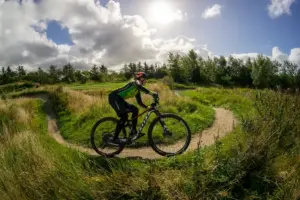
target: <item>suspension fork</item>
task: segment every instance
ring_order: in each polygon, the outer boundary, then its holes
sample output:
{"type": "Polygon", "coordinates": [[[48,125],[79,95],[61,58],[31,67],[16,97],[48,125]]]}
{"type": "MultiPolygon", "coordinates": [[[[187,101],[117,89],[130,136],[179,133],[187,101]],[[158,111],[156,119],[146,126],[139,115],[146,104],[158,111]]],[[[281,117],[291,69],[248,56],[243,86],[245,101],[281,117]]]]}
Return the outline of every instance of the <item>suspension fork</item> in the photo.
{"type": "Polygon", "coordinates": [[[158,118],[159,118],[159,122],[163,128],[164,130],[164,132],[169,132],[169,131],[165,123],[162,119],[161,116],[162,116],[160,112],[159,111],[155,109],[154,111],[158,118]]]}

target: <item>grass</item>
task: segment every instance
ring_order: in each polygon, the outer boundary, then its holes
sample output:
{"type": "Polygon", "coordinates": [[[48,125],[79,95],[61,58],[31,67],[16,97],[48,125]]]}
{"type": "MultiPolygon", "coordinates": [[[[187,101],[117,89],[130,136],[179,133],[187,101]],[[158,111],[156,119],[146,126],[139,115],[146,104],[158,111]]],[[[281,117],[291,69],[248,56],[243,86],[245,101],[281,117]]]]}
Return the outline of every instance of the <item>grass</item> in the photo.
{"type": "Polygon", "coordinates": [[[86,160],[86,156],[74,151],[58,145],[53,139],[48,136],[47,131],[47,123],[43,108],[43,103],[37,100],[23,99],[18,100],[0,101],[0,116],[9,116],[9,118],[1,118],[0,121],[0,175],[0,189],[1,199],[66,199],[91,198],[91,193],[88,183],[83,178],[89,173],[85,170],[86,160]]]}
{"type": "MultiPolygon", "coordinates": [[[[300,181],[300,139],[299,135],[300,125],[300,100],[298,96],[286,95],[267,90],[263,91],[253,91],[245,89],[239,89],[233,90],[200,88],[195,91],[181,91],[185,94],[204,102],[209,106],[214,105],[232,109],[241,120],[240,124],[233,132],[209,147],[200,147],[196,152],[190,152],[180,156],[153,161],[149,160],[124,159],[116,158],[107,160],[102,157],[91,157],[60,145],[46,134],[47,126],[41,100],[0,100],[0,192],[2,199],[149,199],[299,199],[300,181]]],[[[68,98],[80,100],[84,99],[88,110],[92,110],[93,101],[102,99],[96,95],[89,100],[82,93],[78,94],[63,88],[47,88],[47,92],[54,93],[60,97],[57,105],[65,106],[70,110],[77,108],[81,104],[69,103],[68,98]],[[62,98],[61,94],[65,94],[66,99],[62,98]]],[[[80,113],[84,113],[84,108],[81,108],[80,113]]]]}
{"type": "Polygon", "coordinates": [[[87,90],[104,89],[114,89],[122,86],[127,82],[109,82],[101,83],[93,82],[89,82],[84,84],[77,83],[65,85],[64,86],[69,88],[73,90],[84,90],[89,89],[87,90]]]}
{"type": "MultiPolygon", "coordinates": [[[[117,117],[115,113],[109,104],[107,98],[107,94],[104,90],[92,91],[87,91],[81,92],[70,90],[66,88],[63,88],[59,91],[53,92],[53,99],[56,110],[59,116],[59,124],[61,133],[66,140],[86,146],[90,146],[89,138],[91,129],[96,121],[104,117],[109,116],[117,117]]],[[[211,125],[214,119],[214,111],[211,107],[200,104],[186,97],[178,97],[166,86],[160,83],[149,84],[149,88],[154,91],[158,91],[160,94],[160,111],[163,113],[174,113],[184,118],[190,126],[192,133],[198,132],[211,125]]],[[[139,139],[133,147],[138,147],[148,145],[147,138],[144,137],[139,139]]],[[[169,128],[175,130],[180,127],[179,124],[174,121],[168,121],[172,124],[169,128]]],[[[144,95],[143,99],[145,104],[150,105],[152,97],[144,95]]],[[[144,129],[145,133],[148,129],[150,122],[154,119],[155,115],[152,115],[144,129]]],[[[178,137],[174,137],[174,140],[168,142],[173,143],[180,138],[179,134],[178,137]]],[[[157,136],[161,135],[158,129],[155,129],[155,135],[157,136]]],[[[134,100],[129,100],[129,102],[139,107],[134,100]]],[[[139,118],[138,127],[142,121],[143,117],[139,118]]],[[[159,139],[161,137],[155,137],[159,139]]]]}
{"type": "Polygon", "coordinates": [[[13,83],[4,85],[0,85],[0,94],[2,97],[3,99],[3,97],[6,93],[15,92],[21,91],[25,89],[32,88],[34,87],[34,84],[31,82],[21,82],[17,83],[13,83]]]}
{"type": "Polygon", "coordinates": [[[218,107],[222,107],[233,111],[235,115],[239,118],[248,115],[256,115],[255,110],[253,106],[255,98],[257,92],[253,90],[249,89],[244,89],[238,88],[234,89],[214,88],[205,88],[201,87],[194,90],[190,90],[180,91],[178,92],[182,94],[190,97],[194,100],[202,104],[210,106],[218,107]]]}

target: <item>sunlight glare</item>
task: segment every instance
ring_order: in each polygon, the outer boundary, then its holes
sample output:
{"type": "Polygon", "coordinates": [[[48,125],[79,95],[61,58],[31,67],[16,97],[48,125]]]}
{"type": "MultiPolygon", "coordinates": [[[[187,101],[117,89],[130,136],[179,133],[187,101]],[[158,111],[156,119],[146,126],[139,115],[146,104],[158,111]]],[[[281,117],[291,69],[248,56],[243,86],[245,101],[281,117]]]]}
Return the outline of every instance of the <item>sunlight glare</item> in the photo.
{"type": "Polygon", "coordinates": [[[159,23],[165,25],[170,23],[178,18],[178,13],[172,11],[172,6],[164,1],[158,1],[154,3],[153,3],[150,8],[150,19],[154,21],[155,23],[159,23]]]}

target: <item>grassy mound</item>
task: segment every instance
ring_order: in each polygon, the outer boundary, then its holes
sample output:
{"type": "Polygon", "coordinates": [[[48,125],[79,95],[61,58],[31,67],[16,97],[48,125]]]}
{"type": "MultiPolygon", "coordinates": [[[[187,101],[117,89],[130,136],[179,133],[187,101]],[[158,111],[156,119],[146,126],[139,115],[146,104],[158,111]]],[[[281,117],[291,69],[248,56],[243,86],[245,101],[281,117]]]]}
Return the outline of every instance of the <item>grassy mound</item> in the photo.
{"type": "Polygon", "coordinates": [[[213,88],[204,88],[202,87],[195,90],[180,91],[178,92],[190,97],[194,100],[199,102],[203,104],[218,107],[223,107],[227,109],[232,110],[239,118],[246,115],[252,115],[256,113],[253,106],[255,98],[257,92],[253,90],[249,89],[235,89],[213,88]]]}
{"type": "Polygon", "coordinates": [[[34,87],[34,83],[30,82],[22,82],[18,83],[14,83],[3,85],[0,86],[0,95],[3,95],[10,92],[16,92],[21,91],[25,89],[29,89],[34,87]]]}
{"type": "MultiPolygon", "coordinates": [[[[90,146],[89,138],[91,129],[95,122],[101,118],[108,116],[118,117],[117,116],[109,104],[107,98],[107,90],[86,90],[82,92],[75,91],[65,88],[61,88],[53,93],[53,99],[54,105],[59,117],[59,124],[61,133],[66,140],[86,146],[90,146]]],[[[179,97],[166,86],[161,83],[154,84],[149,84],[149,90],[156,91],[160,94],[160,106],[159,110],[163,113],[173,113],[177,114],[186,120],[191,129],[192,133],[198,132],[211,125],[214,119],[214,111],[211,107],[203,105],[185,97],[179,97]]],[[[143,137],[138,140],[135,147],[138,147],[147,145],[147,137],[143,137]]],[[[152,97],[148,95],[143,95],[143,100],[146,105],[150,105],[152,101],[152,97]]],[[[150,122],[156,117],[153,113],[148,121],[147,125],[144,128],[144,132],[147,132],[150,122]]],[[[172,120],[171,129],[176,130],[176,128],[180,127],[180,124],[176,124],[172,120]]],[[[161,132],[157,129],[154,134],[159,138],[161,132]]],[[[139,107],[134,99],[128,101],[138,107],[139,107]]],[[[138,127],[143,120],[144,116],[139,118],[138,127]]],[[[181,138],[174,137],[174,141],[168,141],[173,142],[181,138]]],[[[142,112],[143,108],[140,108],[140,112],[142,112]]]]}
{"type": "Polygon", "coordinates": [[[0,101],[0,189],[1,199],[66,199],[91,198],[91,192],[89,184],[83,179],[86,174],[84,170],[86,163],[86,157],[81,154],[58,145],[47,133],[47,121],[43,113],[43,103],[37,100],[23,99],[17,99],[19,100],[0,101]]]}

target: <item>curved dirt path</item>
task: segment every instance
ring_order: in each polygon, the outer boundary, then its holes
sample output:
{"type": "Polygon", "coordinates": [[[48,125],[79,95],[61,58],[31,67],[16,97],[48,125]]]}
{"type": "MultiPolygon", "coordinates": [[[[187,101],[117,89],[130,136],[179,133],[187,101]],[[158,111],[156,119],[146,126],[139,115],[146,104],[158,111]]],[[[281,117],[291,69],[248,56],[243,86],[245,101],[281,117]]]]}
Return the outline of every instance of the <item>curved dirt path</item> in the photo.
{"type": "MultiPolygon", "coordinates": [[[[199,133],[193,134],[192,137],[191,142],[187,150],[187,151],[191,151],[197,149],[200,140],[201,147],[210,145],[215,142],[215,137],[219,136],[221,138],[231,131],[232,131],[237,122],[237,121],[232,112],[223,108],[215,108],[216,113],[214,122],[211,127],[199,133]]],[[[76,149],[81,152],[87,153],[90,155],[99,155],[94,150],[89,148],[85,148],[79,145],[73,144],[66,142],[60,134],[57,124],[56,116],[52,108],[52,104],[47,94],[35,94],[27,97],[34,98],[39,98],[45,102],[45,113],[47,114],[48,124],[48,131],[51,136],[60,144],[76,149]]],[[[149,146],[146,147],[136,149],[130,148],[125,148],[117,157],[139,157],[149,159],[165,158],[158,154],[149,146]]],[[[170,149],[171,148],[183,143],[185,141],[178,141],[175,145],[170,145],[170,149]]]]}

